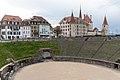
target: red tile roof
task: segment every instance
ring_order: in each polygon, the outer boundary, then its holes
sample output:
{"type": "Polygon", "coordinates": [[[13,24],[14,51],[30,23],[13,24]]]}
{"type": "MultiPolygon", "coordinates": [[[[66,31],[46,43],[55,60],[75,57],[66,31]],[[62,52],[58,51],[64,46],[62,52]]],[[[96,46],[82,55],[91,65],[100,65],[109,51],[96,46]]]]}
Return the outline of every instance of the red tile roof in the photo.
{"type": "Polygon", "coordinates": [[[44,18],[40,16],[34,16],[30,19],[36,19],[34,20],[39,21],[44,20],[44,18]]]}
{"type": "Polygon", "coordinates": [[[64,17],[60,22],[60,24],[64,22],[65,20],[67,24],[68,23],[71,23],[72,22],[73,24],[73,20],[72,19],[74,18],[74,23],[80,23],[81,19],[80,21],[80,18],[76,17],[72,17],[71,19],[71,16],[67,16],[69,17],[64,17]]]}
{"type": "Polygon", "coordinates": [[[34,16],[29,20],[38,21],[39,22],[40,21],[50,25],[50,24],[47,20],[40,16],[34,16]]]}
{"type": "Polygon", "coordinates": [[[90,17],[87,15],[85,17],[85,22],[89,24],[91,21],[90,17]]]}
{"type": "Polygon", "coordinates": [[[103,25],[108,25],[108,23],[106,17],[106,15],[104,18],[103,25]]]}
{"type": "Polygon", "coordinates": [[[7,15],[3,15],[5,16],[2,18],[2,21],[7,21],[18,22],[22,22],[22,19],[18,16],[7,15]]]}

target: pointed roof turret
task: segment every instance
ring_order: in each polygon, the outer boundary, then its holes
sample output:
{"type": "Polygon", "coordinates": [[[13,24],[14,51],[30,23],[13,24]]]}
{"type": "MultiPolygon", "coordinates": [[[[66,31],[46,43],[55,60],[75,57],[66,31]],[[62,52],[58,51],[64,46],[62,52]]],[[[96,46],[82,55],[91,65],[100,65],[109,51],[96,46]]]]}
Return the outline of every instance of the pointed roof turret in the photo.
{"type": "Polygon", "coordinates": [[[73,12],[74,11],[72,11],[70,23],[75,23],[73,12]]]}
{"type": "Polygon", "coordinates": [[[82,17],[81,6],[80,7],[79,18],[82,19],[82,17]]]}
{"type": "Polygon", "coordinates": [[[108,25],[108,24],[106,16],[105,15],[103,25],[108,25]]]}

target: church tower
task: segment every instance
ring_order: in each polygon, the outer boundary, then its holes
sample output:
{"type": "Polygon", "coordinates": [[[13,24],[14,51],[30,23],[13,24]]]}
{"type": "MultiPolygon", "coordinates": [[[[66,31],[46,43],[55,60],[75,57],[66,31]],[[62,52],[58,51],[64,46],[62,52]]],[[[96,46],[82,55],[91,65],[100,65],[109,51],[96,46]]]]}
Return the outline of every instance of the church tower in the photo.
{"type": "Polygon", "coordinates": [[[102,26],[102,35],[104,36],[108,35],[108,24],[106,16],[105,15],[104,20],[102,26]]]}
{"type": "Polygon", "coordinates": [[[80,7],[79,18],[82,19],[82,17],[81,6],[80,7]]]}

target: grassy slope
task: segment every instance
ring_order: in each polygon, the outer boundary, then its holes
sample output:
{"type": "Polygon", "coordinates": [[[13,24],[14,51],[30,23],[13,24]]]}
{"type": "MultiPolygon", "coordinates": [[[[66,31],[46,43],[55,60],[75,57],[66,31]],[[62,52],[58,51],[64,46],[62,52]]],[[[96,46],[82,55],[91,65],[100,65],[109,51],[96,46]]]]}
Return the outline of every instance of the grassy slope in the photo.
{"type": "Polygon", "coordinates": [[[4,65],[5,63],[6,65],[6,59],[10,57],[14,58],[14,60],[17,60],[30,57],[36,54],[37,52],[38,54],[39,49],[42,48],[52,48],[53,49],[53,53],[56,55],[60,53],[59,52],[58,45],[56,43],[52,42],[47,42],[41,41],[43,42],[17,42],[16,44],[10,43],[0,43],[0,67],[4,65]]]}
{"type": "Polygon", "coordinates": [[[44,47],[48,48],[48,47],[53,49],[53,53],[56,55],[71,56],[76,56],[90,58],[94,55],[93,54],[97,53],[95,54],[94,58],[106,60],[115,61],[120,58],[120,49],[118,52],[117,50],[120,48],[120,40],[116,39],[115,40],[113,39],[109,41],[109,40],[105,42],[105,44],[101,47],[99,51],[96,53],[96,50],[99,48],[102,43],[104,39],[105,38],[91,38],[84,42],[83,38],[79,38],[81,39],[69,40],[59,39],[52,42],[43,42],[45,41],[39,42],[17,42],[16,44],[10,43],[0,43],[0,67],[4,65],[6,63],[6,59],[10,57],[12,57],[16,60],[17,60],[33,56],[34,55],[38,52],[40,48],[46,48],[44,47]],[[117,53],[115,53],[116,51],[117,51],[117,53]],[[82,45],[83,44],[85,45],[82,45]],[[113,55],[115,56],[112,56],[113,55]]]}

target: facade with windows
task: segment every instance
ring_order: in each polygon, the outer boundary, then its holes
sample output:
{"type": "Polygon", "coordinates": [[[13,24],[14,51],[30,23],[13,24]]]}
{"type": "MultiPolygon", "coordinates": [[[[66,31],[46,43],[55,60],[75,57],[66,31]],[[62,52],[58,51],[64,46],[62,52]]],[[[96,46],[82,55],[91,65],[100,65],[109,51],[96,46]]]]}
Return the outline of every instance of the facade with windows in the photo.
{"type": "Polygon", "coordinates": [[[22,38],[31,38],[31,27],[29,21],[30,20],[23,20],[22,23],[22,38]]]}
{"type": "Polygon", "coordinates": [[[31,29],[31,37],[34,38],[43,37],[47,37],[51,35],[52,33],[52,29],[51,25],[47,20],[40,16],[34,16],[30,19],[29,23],[30,21],[31,29]]]}
{"type": "Polygon", "coordinates": [[[39,25],[39,37],[47,37],[51,35],[51,31],[49,23],[48,25],[46,24],[47,25],[43,24],[45,25],[39,25]]]}
{"type": "Polygon", "coordinates": [[[92,22],[88,15],[84,15],[84,19],[83,20],[81,16],[79,17],[74,17],[72,12],[71,16],[63,18],[60,22],[60,28],[62,32],[61,36],[62,35],[64,37],[71,37],[86,36],[88,34],[88,30],[91,30],[93,26],[92,27],[92,22]]]}
{"type": "Polygon", "coordinates": [[[93,26],[92,15],[89,16],[84,14],[84,17],[82,17],[82,14],[80,9],[80,12],[79,17],[74,17],[73,12],[72,12],[71,16],[65,17],[61,20],[59,24],[60,24],[61,34],[61,36],[66,37],[73,37],[86,36],[90,36],[101,35],[105,36],[108,35],[108,25],[107,20],[105,15],[104,21],[102,26],[102,30],[100,31],[99,32],[98,28],[93,28],[93,26]]]}
{"type": "Polygon", "coordinates": [[[22,19],[18,16],[16,16],[6,15],[2,18],[0,28],[1,26],[1,35],[3,39],[7,39],[14,40],[12,39],[22,38],[22,19]]]}

